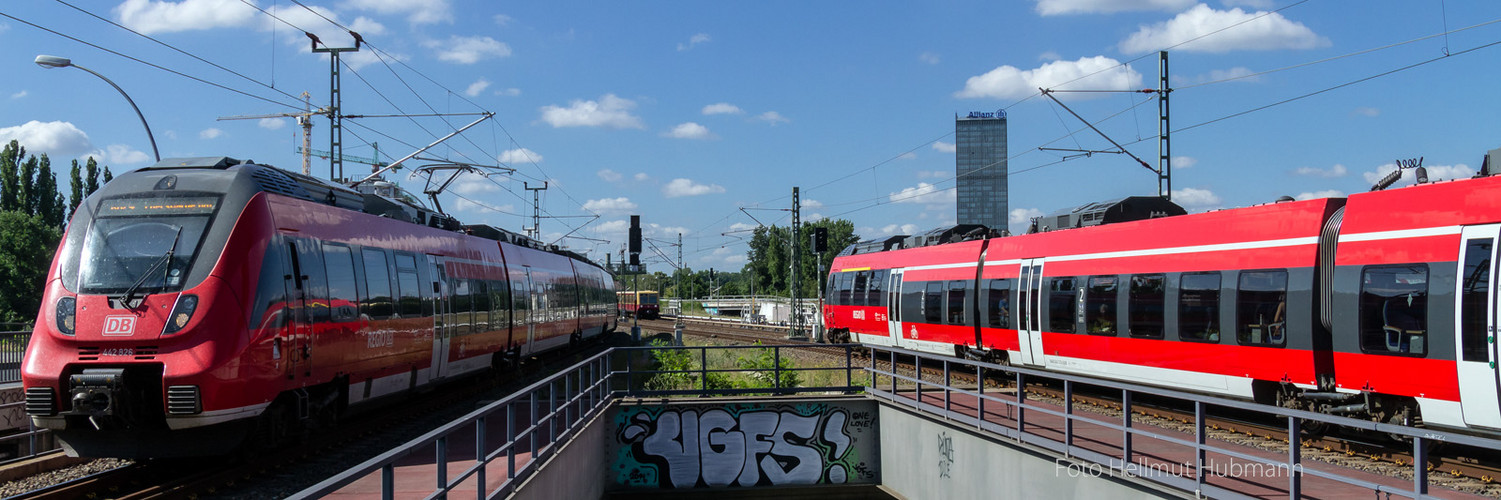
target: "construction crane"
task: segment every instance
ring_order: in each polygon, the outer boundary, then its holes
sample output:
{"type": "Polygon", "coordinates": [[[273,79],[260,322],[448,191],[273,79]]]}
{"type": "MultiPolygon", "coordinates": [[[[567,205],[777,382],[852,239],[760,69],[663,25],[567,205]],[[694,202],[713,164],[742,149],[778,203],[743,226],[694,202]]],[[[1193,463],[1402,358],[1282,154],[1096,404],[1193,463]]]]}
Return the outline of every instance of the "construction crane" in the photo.
{"type": "Polygon", "coordinates": [[[261,115],[218,117],[219,121],[230,120],[259,119],[290,117],[296,118],[298,124],[302,129],[302,140],[303,144],[297,151],[302,154],[302,173],[310,176],[310,156],[314,153],[311,148],[310,135],[312,125],[311,116],[328,114],[328,108],[311,109],[309,100],[310,96],[308,92],[302,92],[302,96],[304,100],[304,113],[281,113],[261,115]]]}

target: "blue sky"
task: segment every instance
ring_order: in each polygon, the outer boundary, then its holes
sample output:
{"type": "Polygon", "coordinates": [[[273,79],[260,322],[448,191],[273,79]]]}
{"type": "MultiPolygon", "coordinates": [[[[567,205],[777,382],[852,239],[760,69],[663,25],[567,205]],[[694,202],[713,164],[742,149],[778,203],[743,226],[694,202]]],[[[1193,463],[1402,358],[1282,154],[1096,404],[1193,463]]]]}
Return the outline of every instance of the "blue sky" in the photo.
{"type": "MultiPolygon", "coordinates": [[[[7,76],[0,84],[0,140],[16,139],[64,168],[71,159],[94,155],[118,172],[151,164],[146,134],[124,100],[103,82],[76,69],[43,69],[31,63],[37,54],[61,55],[113,79],[132,96],[150,123],[163,157],[226,156],[300,169],[300,129],[291,118],[224,120],[220,117],[298,113],[304,91],[317,109],[330,101],[327,55],[311,53],[305,29],[333,47],[353,46],[346,29],[360,33],[368,44],[343,56],[343,113],[370,117],[345,120],[345,153],[394,160],[475,119],[471,116],[400,118],[375,115],[495,112],[495,116],[423,156],[518,169],[515,174],[462,177],[440,201],[453,216],[519,231],[532,223],[531,188],[543,184],[541,238],[602,257],[623,247],[629,215],[639,214],[655,247],[675,259],[677,234],[683,233],[685,262],[692,268],[738,269],[744,262],[745,242],[756,223],[787,225],[793,185],[801,187],[804,219],[849,218],[867,239],[954,223],[954,115],[1003,109],[1008,113],[1011,228],[1024,228],[1028,217],[1097,200],[1157,193],[1156,176],[1120,154],[1075,158],[1045,148],[1111,149],[1110,144],[1036,89],[1119,90],[1157,87],[1159,49],[1170,51],[1173,198],[1192,212],[1265,203],[1284,195],[1304,198],[1364,192],[1399,159],[1423,157],[1432,178],[1468,178],[1489,149],[1501,147],[1498,97],[1501,3],[1485,1],[1055,0],[988,2],[500,2],[453,0],[213,0],[100,2],[24,0],[0,5],[0,50],[7,76]]],[[[1066,104],[1136,155],[1156,164],[1157,104],[1150,93],[1059,93],[1066,104]]],[[[328,120],[314,117],[313,148],[328,149],[328,120]]],[[[403,171],[387,177],[420,194],[426,180],[403,171]]],[[[646,257],[653,270],[669,270],[649,244],[646,257]]],[[[314,157],[312,173],[327,176],[328,162],[314,157]]],[[[369,170],[346,161],[346,177],[369,170]]]]}

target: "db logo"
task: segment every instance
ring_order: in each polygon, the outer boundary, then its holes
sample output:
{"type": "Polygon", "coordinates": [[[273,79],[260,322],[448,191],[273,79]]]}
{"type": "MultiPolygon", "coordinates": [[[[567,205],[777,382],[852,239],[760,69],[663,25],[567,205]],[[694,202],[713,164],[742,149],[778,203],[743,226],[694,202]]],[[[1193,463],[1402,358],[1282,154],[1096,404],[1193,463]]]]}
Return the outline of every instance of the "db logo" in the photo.
{"type": "Polygon", "coordinates": [[[129,336],[133,335],[136,318],[132,316],[110,316],[105,318],[105,322],[103,332],[103,336],[129,336]]]}

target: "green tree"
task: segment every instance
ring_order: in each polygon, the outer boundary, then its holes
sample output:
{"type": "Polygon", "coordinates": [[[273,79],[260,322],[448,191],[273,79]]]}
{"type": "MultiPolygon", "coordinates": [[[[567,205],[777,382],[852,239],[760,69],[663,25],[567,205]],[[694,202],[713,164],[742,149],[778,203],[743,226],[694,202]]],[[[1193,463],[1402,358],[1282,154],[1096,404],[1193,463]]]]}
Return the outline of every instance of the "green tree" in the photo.
{"type": "Polygon", "coordinates": [[[61,238],[61,232],[57,227],[48,225],[38,217],[15,211],[2,211],[0,215],[0,321],[13,322],[29,322],[35,318],[40,308],[42,292],[53,251],[61,238]]]}
{"type": "Polygon", "coordinates": [[[38,157],[33,155],[21,163],[18,178],[19,183],[18,200],[19,208],[22,212],[32,215],[38,215],[40,194],[37,190],[36,179],[40,164],[38,157]]]}
{"type": "Polygon", "coordinates": [[[20,146],[17,140],[13,140],[0,151],[0,211],[14,211],[20,209],[20,196],[19,166],[24,156],[24,148],[20,146]]]}
{"type": "Polygon", "coordinates": [[[812,223],[805,224],[799,232],[799,241],[791,242],[791,232],[789,227],[779,226],[764,226],[756,228],[750,241],[746,268],[741,272],[749,272],[748,280],[758,295],[788,296],[791,262],[789,243],[797,243],[791,247],[798,252],[799,266],[798,270],[800,297],[809,298],[816,297],[833,255],[859,240],[859,236],[854,234],[854,227],[852,221],[823,219],[812,223]],[[817,226],[827,228],[829,250],[820,256],[812,252],[808,237],[817,226]]]}
{"type": "Polygon", "coordinates": [[[84,192],[85,197],[93,194],[99,187],[98,179],[99,171],[98,164],[92,156],[87,159],[86,164],[84,192]]]}
{"type": "Polygon", "coordinates": [[[114,178],[108,166],[103,167],[103,183],[108,183],[114,178]]]}
{"type": "Polygon", "coordinates": [[[36,176],[34,197],[36,208],[34,214],[41,218],[48,225],[61,228],[63,224],[63,205],[62,196],[58,193],[56,176],[51,167],[50,160],[46,154],[41,154],[36,176]]]}
{"type": "Polygon", "coordinates": [[[83,200],[84,195],[83,188],[83,183],[80,165],[76,159],[72,161],[70,176],[70,196],[68,200],[66,217],[70,221],[74,212],[83,200]]]}

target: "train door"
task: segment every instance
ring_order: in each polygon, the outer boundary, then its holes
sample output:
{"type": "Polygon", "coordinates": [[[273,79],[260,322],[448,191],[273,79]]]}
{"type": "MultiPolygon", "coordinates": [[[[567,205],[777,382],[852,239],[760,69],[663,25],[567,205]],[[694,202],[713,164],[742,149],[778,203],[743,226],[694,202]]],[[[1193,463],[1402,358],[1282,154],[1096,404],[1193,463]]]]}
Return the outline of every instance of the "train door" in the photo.
{"type": "Polygon", "coordinates": [[[1461,265],[1458,280],[1456,322],[1457,367],[1463,419],[1466,425],[1501,429],[1501,375],[1498,370],[1498,349],[1496,340],[1498,319],[1497,268],[1497,241],[1501,234],[1501,225],[1463,227],[1459,260],[1461,265]]]}
{"type": "Polygon", "coordinates": [[[540,320],[539,302],[542,298],[535,287],[532,269],[524,266],[524,286],[523,290],[524,296],[520,299],[528,306],[524,314],[526,331],[525,336],[526,350],[529,354],[536,349],[536,330],[537,324],[540,320]]]}
{"type": "Polygon", "coordinates": [[[328,319],[327,294],[321,264],[318,258],[316,244],[307,240],[289,238],[286,245],[291,274],[286,276],[289,310],[286,319],[283,337],[277,341],[276,348],[284,362],[287,379],[311,375],[312,346],[315,334],[314,327],[317,322],[328,319]]]}
{"type": "Polygon", "coordinates": [[[868,343],[897,346],[902,333],[902,325],[900,317],[902,269],[892,269],[888,274],[886,319],[888,326],[888,336],[882,337],[875,335],[860,336],[859,341],[868,343]]]}
{"type": "Polygon", "coordinates": [[[434,301],[434,316],[432,364],[432,379],[444,378],[448,373],[449,351],[453,331],[458,321],[453,310],[451,286],[445,272],[444,265],[438,261],[437,257],[430,256],[431,273],[433,285],[434,301]]]}
{"type": "Polygon", "coordinates": [[[1043,259],[1023,259],[1020,265],[1019,278],[1020,296],[1018,301],[1019,311],[1018,334],[1020,357],[1020,363],[1028,365],[1042,365],[1044,361],[1041,331],[1042,322],[1040,316],[1046,304],[1046,299],[1043,275],[1043,259]]]}

